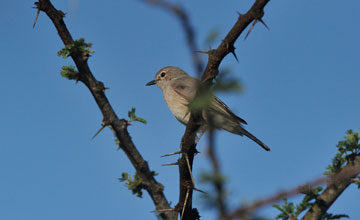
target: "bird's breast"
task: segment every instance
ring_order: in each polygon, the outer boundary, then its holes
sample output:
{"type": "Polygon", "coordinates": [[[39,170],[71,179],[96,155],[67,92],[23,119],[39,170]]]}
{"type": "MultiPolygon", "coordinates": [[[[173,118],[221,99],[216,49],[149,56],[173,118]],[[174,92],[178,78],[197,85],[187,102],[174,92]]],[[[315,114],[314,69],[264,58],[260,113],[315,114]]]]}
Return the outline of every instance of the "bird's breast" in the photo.
{"type": "Polygon", "coordinates": [[[188,101],[181,96],[175,91],[171,89],[167,89],[163,91],[164,98],[166,103],[168,107],[172,113],[181,123],[186,124],[187,124],[188,121],[190,116],[187,105],[188,105],[188,101]]]}

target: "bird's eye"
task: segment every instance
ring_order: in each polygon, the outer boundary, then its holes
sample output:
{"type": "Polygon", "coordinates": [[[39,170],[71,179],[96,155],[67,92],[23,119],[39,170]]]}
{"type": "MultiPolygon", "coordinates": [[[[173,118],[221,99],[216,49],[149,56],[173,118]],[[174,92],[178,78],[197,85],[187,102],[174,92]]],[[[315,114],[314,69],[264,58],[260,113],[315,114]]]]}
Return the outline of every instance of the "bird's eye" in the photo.
{"type": "Polygon", "coordinates": [[[166,74],[165,72],[162,72],[160,76],[163,78],[166,74]]]}

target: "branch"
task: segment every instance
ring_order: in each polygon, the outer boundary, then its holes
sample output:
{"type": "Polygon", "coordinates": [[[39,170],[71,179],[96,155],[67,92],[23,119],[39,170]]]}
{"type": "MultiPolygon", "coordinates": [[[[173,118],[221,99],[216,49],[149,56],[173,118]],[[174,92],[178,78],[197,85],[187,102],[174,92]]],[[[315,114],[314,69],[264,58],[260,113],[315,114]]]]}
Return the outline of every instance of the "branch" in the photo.
{"type": "Polygon", "coordinates": [[[150,4],[156,5],[171,13],[173,13],[179,20],[182,26],[184,32],[186,36],[187,43],[190,50],[194,66],[198,74],[199,75],[200,75],[203,69],[203,65],[199,55],[196,51],[198,51],[198,47],[196,46],[195,37],[195,33],[190,22],[189,17],[184,9],[178,5],[162,0],[141,0],[150,4]]]}
{"type": "Polygon", "coordinates": [[[235,54],[235,49],[234,44],[240,35],[251,22],[255,20],[261,20],[264,14],[263,10],[266,5],[270,0],[256,0],[252,7],[248,10],[246,14],[240,14],[237,21],[231,29],[227,35],[217,49],[213,50],[209,50],[209,54],[208,61],[206,68],[202,77],[202,81],[206,83],[210,83],[217,75],[219,71],[218,69],[220,64],[224,57],[230,53],[235,54]]]}
{"type": "MultiPolygon", "coordinates": [[[[104,119],[103,120],[104,125],[108,126],[112,129],[114,134],[120,142],[119,146],[126,154],[142,180],[142,184],[149,194],[155,205],[157,210],[166,210],[170,209],[170,205],[163,192],[163,185],[157,182],[149,168],[148,163],[144,160],[132,141],[127,129],[128,123],[126,120],[118,118],[104,93],[105,89],[104,84],[96,79],[91,72],[87,62],[88,58],[88,54],[84,54],[80,51],[76,51],[70,54],[79,72],[78,80],[85,84],[90,91],[103,115],[104,119]]],[[[61,11],[56,9],[49,0],[40,0],[34,4],[37,9],[45,12],[52,21],[57,30],[59,35],[65,46],[73,44],[74,41],[63,20],[65,14],[61,11]]],[[[174,219],[174,213],[170,212],[160,212],[161,217],[164,219],[174,219]]]]}
{"type": "MultiPolygon", "coordinates": [[[[220,71],[218,69],[221,62],[226,55],[235,51],[234,43],[247,26],[254,20],[258,20],[262,18],[264,14],[263,9],[270,0],[257,0],[246,14],[239,16],[237,21],[217,49],[213,50],[209,50],[209,56],[206,68],[201,78],[202,84],[197,92],[199,95],[199,91],[204,86],[210,85],[212,81],[220,71]]],[[[183,154],[179,161],[180,183],[180,191],[179,202],[176,207],[181,207],[186,201],[186,205],[184,215],[184,219],[195,219],[197,210],[192,208],[192,192],[194,186],[190,187],[188,183],[191,183],[191,178],[188,171],[185,160],[186,159],[185,154],[188,156],[192,170],[192,167],[194,155],[197,151],[195,141],[196,133],[200,127],[201,120],[201,116],[199,112],[191,112],[190,118],[187,124],[185,132],[181,142],[181,150],[183,154]],[[188,201],[184,200],[188,197],[188,201]]]]}
{"type": "Polygon", "coordinates": [[[341,194],[352,182],[355,177],[360,174],[360,155],[356,155],[344,168],[329,181],[327,187],[323,192],[316,200],[314,204],[302,219],[305,220],[313,220],[320,219],[327,211],[330,207],[341,194]]]}
{"type": "Polygon", "coordinates": [[[267,205],[272,204],[283,199],[296,195],[300,193],[305,193],[309,191],[313,188],[319,185],[326,183],[328,184],[327,187],[321,195],[317,199],[313,206],[304,217],[303,220],[316,219],[320,219],[320,218],[343,191],[350,185],[353,178],[360,174],[360,155],[357,155],[352,162],[348,163],[339,173],[333,176],[319,178],[305,184],[286,190],[277,193],[269,197],[257,200],[251,204],[237,209],[228,215],[230,219],[241,218],[252,213],[258,209],[262,207],[267,205]]]}
{"type": "Polygon", "coordinates": [[[230,219],[239,218],[241,218],[252,213],[258,209],[262,207],[267,205],[272,204],[281,200],[284,198],[288,198],[292,196],[294,196],[300,193],[304,193],[317,186],[325,183],[325,182],[329,179],[325,177],[321,177],[310,182],[308,182],[304,184],[290,189],[281,191],[271,196],[261,199],[259,199],[252,203],[248,205],[239,208],[233,211],[229,216],[230,219]]]}

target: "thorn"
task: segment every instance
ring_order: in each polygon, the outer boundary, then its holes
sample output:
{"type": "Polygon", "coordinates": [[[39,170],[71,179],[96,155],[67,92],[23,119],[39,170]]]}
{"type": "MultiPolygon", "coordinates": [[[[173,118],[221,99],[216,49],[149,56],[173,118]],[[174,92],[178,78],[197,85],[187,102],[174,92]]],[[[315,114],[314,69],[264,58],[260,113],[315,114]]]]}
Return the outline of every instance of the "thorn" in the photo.
{"type": "Polygon", "coordinates": [[[59,10],[58,11],[62,17],[65,17],[66,15],[66,13],[62,12],[64,11],[59,10]]]}
{"type": "Polygon", "coordinates": [[[229,49],[231,53],[232,53],[235,58],[237,62],[239,62],[236,54],[235,51],[236,48],[232,45],[229,45],[229,49]]]}
{"type": "Polygon", "coordinates": [[[192,189],[194,190],[205,194],[209,194],[208,193],[199,189],[195,188],[192,189]]]}
{"type": "Polygon", "coordinates": [[[227,41],[224,39],[221,41],[224,42],[225,46],[228,51],[232,53],[237,61],[238,62],[239,62],[237,57],[235,53],[235,49],[236,49],[233,44],[231,44],[227,41]]]}
{"type": "Polygon", "coordinates": [[[173,155],[180,154],[183,152],[181,151],[176,151],[178,152],[169,153],[161,156],[161,157],[172,156],[173,155]]]}
{"type": "Polygon", "coordinates": [[[255,19],[252,24],[250,28],[249,29],[249,30],[246,35],[245,37],[245,41],[246,40],[253,28],[257,22],[259,20],[255,19]]]}
{"type": "Polygon", "coordinates": [[[183,218],[183,216],[186,205],[190,191],[190,188],[188,188],[186,194],[184,204],[182,209],[181,218],[180,219],[182,220],[183,218]]]}
{"type": "Polygon", "coordinates": [[[198,53],[208,54],[211,52],[208,51],[194,51],[198,53]]]}
{"type": "Polygon", "coordinates": [[[93,139],[107,126],[103,123],[101,128],[93,135],[92,139],[93,139]]]}
{"type": "Polygon", "coordinates": [[[257,19],[269,30],[270,30],[268,26],[266,24],[262,19],[262,18],[257,19]]]}
{"type": "Polygon", "coordinates": [[[195,186],[195,185],[193,177],[192,172],[189,161],[188,155],[186,153],[182,154],[185,155],[185,160],[186,158],[187,165],[191,179],[193,187],[195,186]]]}
{"type": "Polygon", "coordinates": [[[243,15],[238,11],[236,11],[239,17],[240,16],[243,15]]]}
{"type": "Polygon", "coordinates": [[[176,209],[172,208],[168,209],[164,209],[158,210],[149,211],[154,213],[156,212],[159,213],[167,212],[176,211],[176,209]]]}
{"type": "Polygon", "coordinates": [[[162,164],[162,166],[168,166],[175,165],[179,165],[179,162],[173,162],[175,163],[162,164]]]}
{"type": "Polygon", "coordinates": [[[37,8],[37,11],[34,23],[33,24],[33,28],[34,28],[37,22],[39,16],[40,10],[39,6],[38,5],[38,4],[35,5],[37,6],[33,8],[37,8]]]}
{"type": "Polygon", "coordinates": [[[235,58],[237,62],[239,62],[236,54],[235,51],[231,51],[231,52],[235,58]]]}

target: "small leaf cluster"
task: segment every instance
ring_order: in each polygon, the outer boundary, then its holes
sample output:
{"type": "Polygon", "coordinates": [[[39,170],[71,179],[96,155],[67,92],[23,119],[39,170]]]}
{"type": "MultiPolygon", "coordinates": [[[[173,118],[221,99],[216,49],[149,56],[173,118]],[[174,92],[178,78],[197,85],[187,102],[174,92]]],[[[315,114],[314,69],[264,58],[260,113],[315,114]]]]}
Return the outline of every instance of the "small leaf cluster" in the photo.
{"type": "Polygon", "coordinates": [[[240,83],[237,79],[228,77],[228,73],[231,71],[227,69],[223,69],[221,73],[220,73],[211,89],[208,89],[200,85],[199,87],[199,91],[196,97],[189,103],[188,107],[190,111],[196,111],[208,108],[211,104],[215,97],[214,98],[214,93],[221,93],[240,92],[242,91],[242,87],[240,83]]]}
{"type": "MultiPolygon", "coordinates": [[[[298,219],[298,216],[304,211],[311,208],[314,204],[317,198],[320,194],[322,192],[323,188],[319,186],[313,189],[307,190],[303,192],[305,195],[301,203],[295,206],[293,202],[288,203],[287,198],[284,198],[284,203],[282,206],[278,205],[272,205],[277,209],[282,213],[278,214],[275,218],[277,219],[286,220],[294,220],[298,219]]],[[[328,220],[344,218],[349,218],[349,216],[344,214],[340,214],[334,215],[330,213],[326,213],[322,216],[321,220],[328,220]]]]}
{"type": "Polygon", "coordinates": [[[345,140],[341,141],[339,141],[337,145],[338,151],[336,155],[332,160],[332,164],[328,165],[325,172],[323,173],[326,175],[332,175],[338,173],[346,164],[348,162],[351,160],[351,156],[360,154],[360,146],[359,141],[360,137],[358,132],[353,132],[350,128],[346,133],[345,140]]]}
{"type": "Polygon", "coordinates": [[[57,53],[58,56],[62,56],[65,59],[70,56],[71,56],[72,53],[77,52],[81,52],[86,55],[89,56],[91,56],[89,55],[95,52],[92,49],[91,51],[92,43],[86,43],[84,38],[79,38],[81,39],[76,40],[71,44],[66,45],[66,46],[57,53]]]}
{"type": "Polygon", "coordinates": [[[147,122],[146,120],[138,116],[137,117],[135,113],[136,109],[134,108],[132,108],[131,111],[128,111],[128,116],[130,120],[127,122],[132,123],[130,122],[136,121],[146,124],[147,122]]]}
{"type": "Polygon", "coordinates": [[[322,187],[316,187],[318,188],[311,189],[306,191],[303,199],[300,204],[299,204],[295,206],[293,202],[288,203],[287,198],[284,198],[284,204],[281,206],[276,204],[272,206],[282,212],[276,216],[276,219],[288,220],[297,219],[297,218],[301,213],[307,209],[308,209],[313,206],[314,202],[311,201],[315,200],[318,197],[320,192],[322,191],[322,187]]]}
{"type": "Polygon", "coordinates": [[[70,80],[77,80],[78,78],[78,72],[75,68],[75,67],[71,65],[69,66],[63,66],[60,75],[61,73],[61,76],[70,80]]]}
{"type": "Polygon", "coordinates": [[[142,184],[142,180],[136,172],[134,176],[132,179],[131,175],[123,171],[121,179],[120,177],[118,181],[125,182],[125,184],[129,190],[132,190],[132,193],[138,197],[142,198],[142,189],[144,189],[144,185],[142,184]]]}

